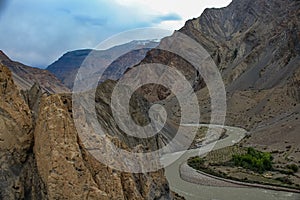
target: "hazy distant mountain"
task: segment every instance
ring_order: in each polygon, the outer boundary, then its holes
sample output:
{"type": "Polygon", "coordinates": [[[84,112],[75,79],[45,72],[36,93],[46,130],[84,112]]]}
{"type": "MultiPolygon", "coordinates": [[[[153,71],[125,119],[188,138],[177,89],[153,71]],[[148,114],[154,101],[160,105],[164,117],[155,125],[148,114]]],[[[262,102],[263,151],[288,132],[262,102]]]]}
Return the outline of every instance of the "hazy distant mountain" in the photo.
{"type": "MultiPolygon", "coordinates": [[[[110,48],[111,49],[93,51],[93,55],[104,63],[99,63],[99,66],[110,60],[117,55],[123,55],[111,64],[104,74],[101,80],[111,79],[115,80],[120,78],[120,77],[128,68],[133,66],[141,61],[149,50],[156,47],[158,44],[158,42],[150,40],[140,41],[137,40],[124,44],[110,48]],[[133,50],[125,55],[122,54],[128,51],[133,50]]],[[[92,50],[90,49],[85,49],[83,50],[77,50],[69,52],[65,54],[52,64],[47,67],[47,69],[59,78],[68,88],[72,89],[76,74],[78,70],[82,63],[92,50]]]]}
{"type": "Polygon", "coordinates": [[[26,90],[31,88],[34,84],[34,83],[38,83],[44,91],[48,92],[49,93],[62,93],[69,92],[69,89],[64,86],[53,74],[46,70],[37,68],[30,67],[18,62],[12,61],[8,56],[3,53],[5,52],[0,51],[0,63],[1,63],[9,68],[12,72],[15,84],[21,89],[26,90]]]}

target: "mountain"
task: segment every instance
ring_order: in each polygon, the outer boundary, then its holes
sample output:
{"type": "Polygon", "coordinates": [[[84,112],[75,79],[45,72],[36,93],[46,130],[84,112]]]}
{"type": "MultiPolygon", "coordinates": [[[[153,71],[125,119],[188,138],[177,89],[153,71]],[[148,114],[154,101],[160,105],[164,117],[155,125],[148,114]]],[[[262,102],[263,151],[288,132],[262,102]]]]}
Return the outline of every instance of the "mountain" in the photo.
{"type": "Polygon", "coordinates": [[[225,80],[228,91],[245,90],[253,89],[258,90],[270,89],[287,83],[288,79],[292,76],[297,69],[298,58],[300,50],[299,35],[297,34],[299,30],[299,1],[282,1],[278,0],[274,1],[240,1],[234,0],[228,7],[221,9],[209,9],[204,12],[201,17],[193,20],[189,20],[186,24],[180,31],[192,37],[197,41],[201,43],[213,57],[222,73],[223,79],[225,80]]]}
{"type": "MultiPolygon", "coordinates": [[[[295,0],[234,0],[228,7],[219,9],[207,9],[200,17],[187,21],[185,25],[179,32],[186,34],[204,47],[215,62],[222,75],[227,93],[227,108],[226,125],[244,127],[251,135],[238,146],[252,146],[264,151],[272,152],[274,163],[278,168],[300,163],[300,139],[299,135],[300,125],[300,43],[299,28],[300,2],[295,0]]],[[[97,161],[85,147],[84,142],[78,135],[74,119],[78,118],[72,111],[72,99],[71,94],[51,94],[57,86],[47,85],[57,81],[50,73],[26,67],[19,63],[12,62],[2,53],[0,70],[0,199],[176,199],[171,192],[163,170],[146,173],[126,173],[115,170],[97,161]],[[21,92],[15,82],[27,91],[21,92]],[[42,88],[47,89],[48,93],[41,93],[42,88]]],[[[91,116],[94,108],[98,120],[110,140],[119,147],[128,151],[143,152],[155,150],[173,139],[181,113],[176,96],[166,88],[153,84],[142,86],[130,99],[129,110],[135,122],[142,125],[150,122],[148,111],[153,103],[164,105],[169,116],[161,132],[148,140],[127,136],[116,123],[110,105],[112,91],[118,80],[102,80],[95,93],[95,103],[93,109],[77,109],[84,111],[80,117],[91,116]]],[[[160,63],[175,68],[185,76],[198,98],[202,123],[210,122],[211,104],[209,93],[205,82],[189,61],[171,52],[153,49],[146,52],[137,52],[147,56],[140,63],[160,63]]],[[[68,52],[51,67],[71,89],[78,68],[90,50],[68,52]]],[[[136,52],[132,51],[127,57],[116,59],[114,65],[106,73],[108,79],[117,79],[127,70],[126,76],[133,69],[127,69],[127,64],[136,52]]],[[[158,47],[172,46],[174,44],[188,45],[177,40],[175,31],[174,35],[162,40],[158,47]]],[[[99,51],[99,56],[110,56],[123,49],[126,45],[107,50],[112,52],[99,51]]],[[[161,77],[165,72],[154,70],[153,74],[145,74],[161,77]]],[[[299,181],[299,176],[289,175],[295,182],[299,181]]],[[[103,151],[110,152],[110,146],[106,145],[103,151]]],[[[195,49],[189,49],[189,53],[193,53],[195,49]]],[[[134,63],[139,59],[133,59],[134,63]]]]}
{"type": "MultiPolygon", "coordinates": [[[[255,127],[265,126],[266,121],[277,118],[278,122],[284,119],[284,115],[288,113],[295,113],[298,107],[299,101],[299,81],[300,45],[299,30],[300,24],[298,19],[300,2],[292,0],[286,1],[277,0],[273,1],[260,0],[248,1],[242,1],[234,0],[228,7],[217,9],[206,9],[200,17],[187,21],[184,27],[179,30],[179,32],[186,34],[204,47],[214,60],[221,74],[224,81],[227,93],[228,108],[227,123],[233,125],[238,125],[254,131],[255,127]]],[[[197,74],[190,63],[176,55],[165,51],[154,49],[149,51],[141,63],[160,63],[168,65],[177,69],[183,73],[191,83],[199,95],[204,94],[206,89],[205,84],[201,76],[197,74]]],[[[175,33],[173,37],[163,39],[158,47],[162,46],[167,46],[166,42],[172,41],[176,41],[175,33]]],[[[144,89],[151,92],[147,95],[156,100],[162,99],[157,96],[157,91],[152,90],[144,89]]],[[[203,95],[200,99],[205,99],[203,95]]]]}
{"type": "MultiPolygon", "coordinates": [[[[120,77],[128,68],[133,66],[141,61],[149,50],[156,47],[159,44],[155,41],[149,40],[141,41],[137,40],[128,43],[113,47],[109,49],[105,50],[93,50],[93,55],[104,63],[99,63],[99,67],[103,64],[107,64],[110,59],[116,55],[121,55],[129,50],[133,50],[132,51],[122,56],[113,62],[104,73],[101,82],[105,81],[106,79],[110,79],[115,80],[120,78],[120,77]]],[[[69,89],[73,89],[73,83],[78,70],[82,63],[85,59],[92,51],[91,49],[85,49],[83,50],[78,50],[69,52],[65,54],[60,58],[52,64],[47,67],[47,69],[59,78],[69,89]]]]}
{"type": "Polygon", "coordinates": [[[18,62],[12,61],[8,56],[3,53],[5,52],[0,51],[0,63],[1,63],[9,68],[12,72],[15,84],[17,85],[19,89],[25,90],[29,89],[36,83],[38,83],[45,92],[52,93],[64,93],[69,91],[69,89],[64,86],[53,74],[46,70],[30,67],[18,62]]]}
{"type": "MultiPolygon", "coordinates": [[[[266,0],[242,1],[234,0],[228,7],[219,9],[207,9],[199,18],[187,21],[185,25],[180,31],[191,37],[200,43],[211,55],[221,72],[226,88],[227,93],[228,108],[227,123],[233,125],[242,126],[253,132],[253,137],[260,128],[265,130],[256,137],[262,137],[262,135],[270,135],[271,132],[276,133],[285,137],[287,133],[284,127],[280,129],[281,124],[288,124],[297,130],[298,124],[297,116],[299,115],[299,93],[300,37],[298,33],[300,28],[299,15],[300,2],[292,0],[285,1],[281,0],[268,1],[266,0]]],[[[282,143],[282,141],[271,141],[272,139],[258,142],[268,146],[272,143],[282,143]]],[[[297,136],[296,130],[289,130],[287,134],[297,136]]],[[[288,142],[297,145],[295,138],[288,142]]]]}
{"type": "MultiPolygon", "coordinates": [[[[272,154],[275,164],[283,168],[289,163],[299,164],[300,160],[300,139],[299,135],[300,125],[300,84],[300,34],[300,23],[299,19],[300,13],[300,2],[295,0],[233,0],[228,7],[216,9],[206,9],[200,17],[188,21],[178,32],[185,34],[203,46],[210,55],[221,73],[227,93],[227,106],[226,125],[237,126],[247,129],[251,136],[240,145],[252,146],[264,151],[273,152],[280,152],[272,154]]],[[[141,64],[150,63],[161,63],[179,70],[190,82],[198,96],[202,123],[210,123],[211,106],[209,93],[201,74],[197,74],[191,63],[177,55],[170,52],[154,49],[147,53],[141,64]]],[[[174,103],[175,96],[169,91],[165,91],[160,86],[145,86],[141,93],[153,102],[158,103],[162,101],[169,111],[178,104],[174,103]]],[[[179,44],[176,32],[170,37],[162,39],[158,47],[165,47],[179,44]]],[[[171,117],[175,118],[180,115],[180,110],[173,109],[174,113],[171,117]]]]}
{"type": "MultiPolygon", "coordinates": [[[[0,64],[0,154],[0,199],[120,199],[179,199],[170,192],[163,170],[159,170],[155,172],[141,174],[135,174],[122,172],[112,169],[96,160],[84,147],[80,139],[77,134],[72,116],[72,102],[70,94],[41,94],[35,85],[29,91],[27,89],[29,101],[25,101],[18,88],[14,83],[12,78],[12,74],[8,68],[0,64]],[[32,103],[28,104],[28,102],[39,102],[36,104],[32,103]]],[[[128,149],[127,145],[117,137],[112,139],[125,149],[128,149]]],[[[109,118],[100,119],[109,121],[109,118]]]]}

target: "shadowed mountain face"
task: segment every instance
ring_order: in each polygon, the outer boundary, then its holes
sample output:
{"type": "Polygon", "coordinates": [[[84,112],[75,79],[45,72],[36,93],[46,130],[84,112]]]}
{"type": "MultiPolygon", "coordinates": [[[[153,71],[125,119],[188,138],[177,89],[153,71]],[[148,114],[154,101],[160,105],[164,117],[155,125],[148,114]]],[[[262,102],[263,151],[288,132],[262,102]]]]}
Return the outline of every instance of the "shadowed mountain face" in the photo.
{"type": "MultiPolygon", "coordinates": [[[[110,65],[103,74],[103,75],[100,81],[102,82],[108,79],[116,80],[119,79],[128,68],[133,66],[141,61],[145,56],[148,51],[158,45],[158,43],[153,41],[134,41],[118,46],[113,47],[107,50],[93,50],[93,56],[98,60],[101,60],[102,63],[97,63],[101,69],[101,65],[105,65],[110,64],[110,65]],[[124,55],[119,58],[112,63],[106,63],[116,56],[115,55],[124,55]],[[133,50],[125,55],[123,54],[129,50],[133,50]]],[[[79,68],[86,58],[92,51],[92,50],[87,49],[85,50],[80,50],[69,52],[65,54],[51,65],[46,68],[54,74],[70,89],[72,89],[75,78],[79,68]]]]}
{"type": "Polygon", "coordinates": [[[15,84],[17,85],[19,89],[26,90],[30,89],[35,83],[38,83],[41,87],[44,92],[53,93],[64,93],[69,91],[69,89],[62,84],[60,80],[59,80],[51,73],[49,71],[37,68],[30,67],[25,65],[21,63],[12,61],[10,58],[1,51],[0,52],[0,63],[1,63],[9,68],[12,72],[15,84]]]}

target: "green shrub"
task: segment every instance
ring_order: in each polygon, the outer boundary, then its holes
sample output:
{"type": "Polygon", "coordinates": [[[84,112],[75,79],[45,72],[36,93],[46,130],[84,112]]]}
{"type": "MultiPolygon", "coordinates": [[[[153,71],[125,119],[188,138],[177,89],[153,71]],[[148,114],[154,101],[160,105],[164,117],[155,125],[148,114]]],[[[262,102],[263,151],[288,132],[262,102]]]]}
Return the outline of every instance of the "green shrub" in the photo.
{"type": "Polygon", "coordinates": [[[199,157],[194,157],[190,159],[189,158],[189,163],[193,163],[202,164],[204,163],[204,159],[199,157]]]}
{"type": "Polygon", "coordinates": [[[234,155],[232,156],[232,160],[235,166],[243,167],[244,168],[249,169],[255,172],[262,173],[269,170],[272,170],[272,162],[273,158],[270,153],[266,153],[258,151],[251,147],[247,149],[247,153],[242,155],[234,155]]]}
{"type": "Polygon", "coordinates": [[[203,166],[205,161],[204,159],[199,157],[198,155],[197,157],[193,157],[189,159],[187,163],[188,163],[189,166],[193,168],[198,170],[203,169],[203,166]]]}
{"type": "Polygon", "coordinates": [[[289,164],[291,165],[287,165],[287,168],[291,170],[295,173],[298,172],[299,168],[296,164],[289,164]]]}

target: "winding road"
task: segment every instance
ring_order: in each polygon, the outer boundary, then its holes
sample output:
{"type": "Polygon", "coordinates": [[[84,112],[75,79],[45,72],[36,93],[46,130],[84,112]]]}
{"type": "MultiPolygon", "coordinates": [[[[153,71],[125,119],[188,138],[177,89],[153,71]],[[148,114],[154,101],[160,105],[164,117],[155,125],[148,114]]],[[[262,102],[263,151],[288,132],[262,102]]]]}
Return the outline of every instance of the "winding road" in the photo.
{"type": "MultiPolygon", "coordinates": [[[[211,149],[215,150],[234,145],[243,139],[246,135],[247,131],[241,128],[225,126],[213,125],[209,125],[203,124],[197,125],[187,124],[186,126],[196,126],[200,127],[203,126],[207,127],[210,126],[211,128],[216,127],[221,127],[227,130],[226,134],[229,136],[214,143],[209,144],[196,149],[188,150],[178,159],[170,165],[165,167],[165,174],[168,180],[171,190],[177,193],[182,196],[187,200],[254,200],[300,200],[300,194],[271,190],[257,188],[247,187],[220,187],[206,186],[185,181],[181,178],[180,173],[180,168],[189,158],[197,155],[202,156],[211,149]]],[[[161,163],[164,164],[169,163],[171,158],[171,160],[177,157],[184,152],[179,152],[175,153],[169,154],[164,155],[161,159],[161,163]]]]}

